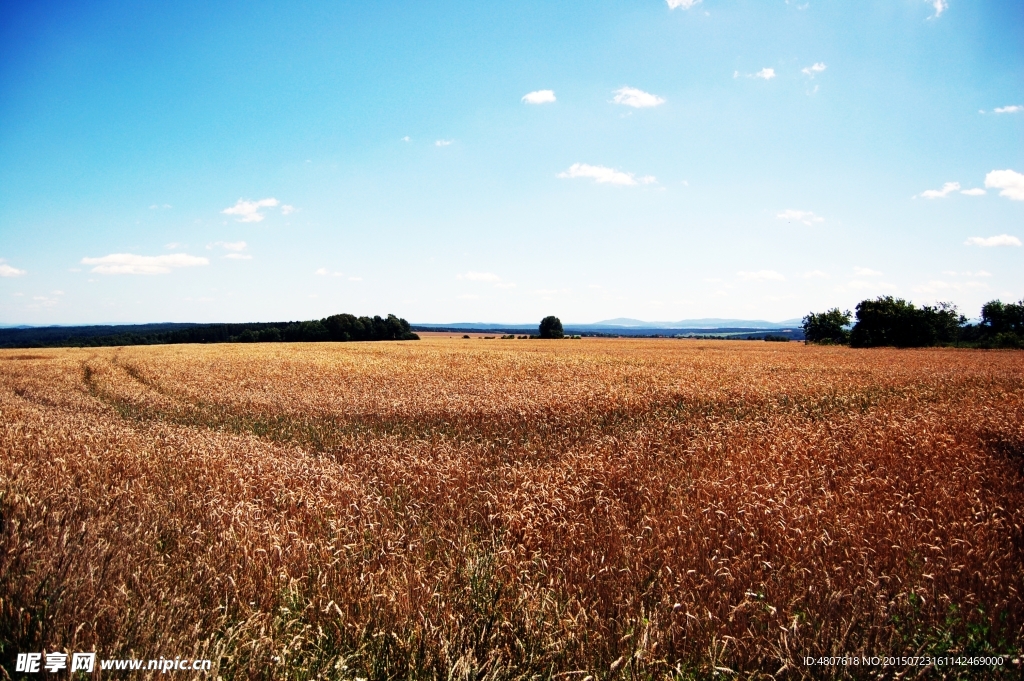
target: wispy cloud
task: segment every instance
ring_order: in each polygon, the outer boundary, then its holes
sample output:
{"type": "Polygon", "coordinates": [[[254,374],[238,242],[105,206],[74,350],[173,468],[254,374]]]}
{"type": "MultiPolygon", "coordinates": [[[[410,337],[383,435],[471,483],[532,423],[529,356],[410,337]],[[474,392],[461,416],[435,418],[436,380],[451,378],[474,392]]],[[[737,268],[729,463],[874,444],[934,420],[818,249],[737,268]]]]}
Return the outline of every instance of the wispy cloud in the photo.
{"type": "Polygon", "coordinates": [[[469,271],[469,272],[458,274],[456,278],[460,279],[473,281],[494,282],[500,281],[500,277],[494,273],[486,272],[469,271]]]}
{"type": "Polygon", "coordinates": [[[580,163],[574,163],[568,170],[558,174],[557,177],[564,179],[583,178],[589,178],[600,184],[611,184],[625,186],[630,186],[640,184],[652,184],[658,182],[654,176],[643,176],[637,179],[633,173],[629,173],[602,166],[596,166],[580,163]]]}
{"type": "Polygon", "coordinates": [[[793,209],[787,209],[777,214],[777,219],[781,219],[790,222],[795,221],[800,222],[808,226],[812,226],[815,224],[825,222],[823,218],[810,211],[797,210],[793,209]]]}
{"type": "Polygon", "coordinates": [[[852,280],[847,283],[846,288],[853,290],[867,290],[879,292],[888,291],[896,291],[897,287],[891,283],[875,281],[852,280]]]}
{"type": "Polygon", "coordinates": [[[987,278],[992,276],[992,274],[984,270],[980,270],[976,272],[964,271],[966,272],[944,271],[941,273],[946,276],[960,276],[982,278],[987,278]]]}
{"type": "Polygon", "coordinates": [[[948,282],[941,280],[931,280],[925,284],[921,284],[913,287],[914,291],[919,293],[936,294],[952,291],[969,291],[989,288],[987,284],[977,281],[955,282],[948,282]]]}
{"type": "Polygon", "coordinates": [[[865,277],[878,277],[883,275],[883,273],[879,271],[873,270],[869,268],[859,267],[854,267],[854,272],[856,276],[865,277]]]}
{"type": "Polygon", "coordinates": [[[970,189],[966,189],[961,191],[960,193],[969,196],[981,196],[986,194],[986,190],[979,188],[972,188],[970,189]]]}
{"type": "Polygon", "coordinates": [[[820,73],[826,70],[827,66],[822,62],[818,62],[810,66],[804,68],[800,71],[808,76],[813,78],[815,75],[820,73]]]}
{"type": "Polygon", "coordinates": [[[343,272],[334,271],[330,271],[328,268],[322,267],[314,271],[314,274],[318,276],[326,276],[339,277],[343,276],[343,272]]]}
{"type": "Polygon", "coordinates": [[[207,246],[207,250],[215,247],[219,247],[229,251],[242,251],[247,248],[247,244],[245,241],[229,242],[218,241],[207,246]]]}
{"type": "Polygon", "coordinates": [[[989,237],[970,237],[964,243],[969,246],[991,247],[1008,246],[1020,247],[1022,244],[1021,240],[1014,236],[1005,234],[989,237]]]}
{"type": "Polygon", "coordinates": [[[1016,105],[1010,105],[1008,106],[995,108],[993,112],[997,114],[1016,113],[1024,111],[1024,106],[1016,105]]]}
{"type": "Polygon", "coordinates": [[[929,18],[935,19],[939,18],[946,9],[948,9],[948,4],[947,0],[926,0],[932,7],[934,11],[934,15],[929,18]]]}
{"type": "MultiPolygon", "coordinates": [[[[57,305],[60,299],[56,297],[52,297],[43,295],[32,296],[33,303],[28,306],[29,308],[50,307],[57,305]]],[[[59,292],[59,296],[64,293],[59,292]]]]}
{"type": "Polygon", "coordinates": [[[247,248],[247,244],[245,241],[229,242],[218,241],[214,243],[207,245],[207,249],[219,247],[230,252],[222,257],[227,259],[238,260],[251,260],[252,256],[241,252],[247,248]]]}
{"type": "Polygon", "coordinates": [[[552,103],[556,101],[556,97],[553,90],[536,90],[528,93],[521,98],[521,101],[528,104],[537,104],[552,103]]]}
{"type": "Polygon", "coordinates": [[[262,221],[265,217],[261,209],[279,206],[279,201],[275,198],[266,198],[256,201],[239,199],[234,206],[223,210],[222,214],[238,216],[238,222],[249,223],[262,221]]]}
{"type": "Polygon", "coordinates": [[[281,211],[282,215],[288,215],[292,213],[296,210],[294,206],[286,204],[281,206],[281,211]]]}
{"type": "Polygon", "coordinates": [[[753,77],[768,80],[770,80],[776,77],[775,71],[773,68],[765,67],[753,75],[753,77]]]}
{"type": "Polygon", "coordinates": [[[7,264],[4,259],[0,259],[0,277],[16,277],[25,275],[27,271],[19,269],[7,264]]]}
{"type": "Polygon", "coordinates": [[[1014,200],[1024,200],[1024,174],[1018,173],[1009,169],[1004,170],[993,170],[986,175],[985,182],[985,187],[1001,189],[999,195],[1014,200]]]}
{"type": "Polygon", "coordinates": [[[86,257],[81,260],[81,264],[94,266],[91,271],[95,273],[108,275],[119,274],[142,274],[149,275],[170,273],[173,269],[209,265],[208,259],[184,254],[172,254],[156,256],[146,256],[123,253],[117,253],[97,258],[86,257]]]}
{"type": "Polygon", "coordinates": [[[666,0],[668,7],[673,10],[679,8],[684,10],[688,10],[699,4],[703,0],[666,0]]]}
{"type": "Polygon", "coordinates": [[[662,97],[634,88],[626,86],[616,90],[612,101],[617,104],[623,105],[635,108],[646,108],[659,106],[666,101],[662,97]]]}
{"type": "Polygon", "coordinates": [[[935,189],[923,191],[920,195],[922,198],[931,199],[943,198],[956,191],[960,190],[961,186],[959,182],[947,182],[943,184],[942,189],[935,190],[935,189]]]}
{"type": "Polygon", "coordinates": [[[439,139],[435,141],[435,146],[439,147],[443,147],[451,145],[455,140],[451,140],[439,139]]]}
{"type": "Polygon", "coordinates": [[[737,272],[737,276],[744,281],[784,281],[785,277],[776,271],[772,270],[759,270],[754,272],[744,271],[737,272]]]}

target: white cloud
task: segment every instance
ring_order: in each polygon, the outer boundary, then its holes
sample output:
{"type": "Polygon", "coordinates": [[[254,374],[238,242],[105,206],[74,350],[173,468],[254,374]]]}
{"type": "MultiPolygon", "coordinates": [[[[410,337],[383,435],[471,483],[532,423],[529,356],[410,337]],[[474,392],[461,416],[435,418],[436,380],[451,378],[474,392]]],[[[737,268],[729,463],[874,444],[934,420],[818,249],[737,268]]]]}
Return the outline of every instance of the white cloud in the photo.
{"type": "Polygon", "coordinates": [[[167,210],[173,207],[169,204],[154,204],[149,206],[149,210],[167,210]]]}
{"type": "Polygon", "coordinates": [[[986,175],[985,182],[985,186],[991,188],[997,188],[1001,190],[999,195],[1006,197],[1012,200],[1024,200],[1024,174],[1018,173],[1009,169],[1004,170],[993,170],[986,175]]]}
{"type": "Polygon", "coordinates": [[[811,227],[815,224],[825,222],[823,218],[810,211],[806,211],[791,209],[787,209],[777,214],[777,218],[789,221],[797,221],[811,227]]]}
{"type": "Polygon", "coordinates": [[[452,144],[454,140],[448,140],[440,139],[435,141],[435,146],[440,147],[442,147],[447,146],[452,144]]]}
{"type": "Polygon", "coordinates": [[[969,196],[981,196],[986,194],[986,190],[979,188],[972,188],[970,189],[966,189],[961,191],[960,193],[969,196]]]}
{"type": "Polygon", "coordinates": [[[234,206],[221,211],[222,214],[239,216],[238,221],[245,223],[262,221],[265,216],[259,209],[270,207],[275,207],[279,205],[279,201],[275,198],[267,198],[256,201],[252,201],[243,199],[239,199],[234,206]]]}
{"type": "Polygon", "coordinates": [[[552,300],[554,296],[558,296],[567,295],[572,293],[572,289],[538,289],[533,291],[534,294],[541,296],[545,300],[552,300]]]}
{"type": "Polygon", "coordinates": [[[0,277],[16,277],[24,275],[28,272],[24,270],[18,269],[5,263],[3,259],[0,259],[0,277]]]}
{"type": "Polygon", "coordinates": [[[961,187],[959,182],[945,182],[941,190],[926,190],[920,194],[921,197],[931,199],[943,198],[947,196],[951,193],[960,190],[961,187]]]}
{"type": "Polygon", "coordinates": [[[295,211],[295,207],[291,205],[285,204],[281,206],[282,215],[288,215],[295,211]]]}
{"type": "Polygon", "coordinates": [[[699,4],[703,0],[666,0],[668,7],[672,10],[680,8],[684,10],[688,10],[699,4]]]}
{"type": "Polygon", "coordinates": [[[865,277],[875,277],[882,276],[882,272],[873,270],[869,268],[858,267],[854,267],[854,272],[856,276],[865,277]]]}
{"type": "Polygon", "coordinates": [[[933,7],[935,14],[930,18],[936,18],[940,17],[943,12],[948,8],[948,4],[947,0],[925,0],[933,7]]]}
{"type": "Polygon", "coordinates": [[[974,281],[949,283],[941,280],[932,280],[924,284],[913,287],[914,292],[936,294],[949,291],[969,291],[989,288],[985,283],[974,281]]]}
{"type": "Polygon", "coordinates": [[[500,277],[498,275],[488,272],[480,272],[470,271],[463,274],[458,274],[456,278],[473,281],[494,282],[500,281],[500,277]]]}
{"type": "Polygon", "coordinates": [[[1012,246],[1020,247],[1022,244],[1021,240],[1011,235],[1004,234],[985,238],[981,237],[971,237],[964,241],[965,245],[985,247],[1012,246]]]}
{"type": "Polygon", "coordinates": [[[173,250],[183,246],[184,244],[177,242],[171,242],[164,245],[164,248],[168,250],[173,250]]]}
{"type": "Polygon", "coordinates": [[[1016,105],[1009,105],[1011,106],[1000,107],[993,109],[994,113],[998,114],[1009,113],[1016,113],[1024,111],[1024,106],[1016,105]]]}
{"type": "Polygon", "coordinates": [[[185,254],[173,254],[157,256],[145,256],[123,253],[118,253],[96,258],[85,257],[81,260],[82,264],[94,266],[91,271],[100,274],[166,274],[177,268],[200,266],[209,264],[208,258],[192,256],[185,254]]]}
{"type": "Polygon", "coordinates": [[[627,173],[603,166],[596,166],[580,163],[574,163],[568,170],[558,174],[557,177],[564,179],[583,178],[590,178],[600,184],[610,184],[628,186],[640,184],[652,184],[658,182],[654,176],[644,176],[638,179],[631,173],[627,173]]]}
{"type": "Polygon", "coordinates": [[[333,272],[327,268],[321,267],[314,272],[315,275],[322,276],[328,276],[339,277],[343,276],[343,273],[335,271],[333,272]]]}
{"type": "Polygon", "coordinates": [[[215,246],[219,246],[226,250],[233,251],[242,251],[247,248],[247,244],[245,241],[231,242],[225,242],[219,241],[207,246],[208,249],[215,246]]]}
{"type": "Polygon", "coordinates": [[[6,260],[0,257],[0,276],[18,276],[30,273],[25,270],[9,266],[6,260]]]}
{"type": "Polygon", "coordinates": [[[556,98],[553,90],[538,90],[526,94],[521,99],[522,102],[529,104],[537,104],[552,103],[556,101],[556,98]]]}
{"type": "Polygon", "coordinates": [[[407,135],[402,138],[401,141],[408,142],[412,141],[411,140],[411,137],[407,135]]]}
{"type": "Polygon", "coordinates": [[[227,259],[240,260],[248,260],[253,259],[251,255],[239,253],[229,253],[223,257],[227,259]]]}
{"type": "Polygon", "coordinates": [[[768,280],[783,281],[786,279],[782,274],[772,270],[760,270],[755,272],[749,272],[743,271],[737,272],[737,276],[744,281],[764,281],[768,280]]]}
{"type": "Polygon", "coordinates": [[[613,100],[614,103],[637,108],[643,108],[654,107],[662,104],[666,101],[662,97],[633,88],[627,86],[616,90],[613,100]]]}
{"type": "Polygon", "coordinates": [[[891,283],[872,281],[853,280],[847,283],[847,288],[855,290],[890,291],[896,291],[897,287],[891,283]]]}
{"type": "Polygon", "coordinates": [[[774,69],[766,67],[761,70],[753,75],[753,77],[760,78],[767,80],[775,78],[776,74],[774,69]]]}
{"type": "Polygon", "coordinates": [[[805,68],[800,71],[803,73],[811,77],[826,70],[827,66],[822,62],[818,62],[810,66],[805,68]]]}

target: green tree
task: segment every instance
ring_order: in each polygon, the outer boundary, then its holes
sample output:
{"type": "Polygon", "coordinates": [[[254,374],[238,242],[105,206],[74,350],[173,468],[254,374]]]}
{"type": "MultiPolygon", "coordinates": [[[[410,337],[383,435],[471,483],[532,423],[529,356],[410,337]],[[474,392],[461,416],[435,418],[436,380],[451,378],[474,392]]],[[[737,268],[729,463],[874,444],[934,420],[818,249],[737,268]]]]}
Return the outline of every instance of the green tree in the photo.
{"type": "Polygon", "coordinates": [[[910,302],[890,296],[883,296],[873,300],[865,300],[858,304],[856,310],[857,321],[850,334],[850,342],[853,347],[893,346],[900,347],[921,347],[956,342],[959,338],[961,328],[966,321],[954,305],[946,303],[918,308],[910,302]]]}
{"type": "Polygon", "coordinates": [[[558,317],[552,316],[547,316],[540,322],[539,329],[539,334],[540,338],[555,339],[560,339],[564,337],[564,333],[562,325],[558,317]]]}
{"type": "Polygon", "coordinates": [[[841,312],[837,307],[822,313],[810,313],[804,317],[802,325],[807,342],[826,344],[846,344],[849,340],[849,333],[847,329],[852,319],[852,315],[850,311],[841,312]]]}
{"type": "Polygon", "coordinates": [[[982,308],[981,313],[982,318],[978,329],[981,335],[981,341],[985,346],[1006,347],[1024,347],[1024,299],[1017,303],[1003,303],[998,300],[987,302],[982,308]]]}

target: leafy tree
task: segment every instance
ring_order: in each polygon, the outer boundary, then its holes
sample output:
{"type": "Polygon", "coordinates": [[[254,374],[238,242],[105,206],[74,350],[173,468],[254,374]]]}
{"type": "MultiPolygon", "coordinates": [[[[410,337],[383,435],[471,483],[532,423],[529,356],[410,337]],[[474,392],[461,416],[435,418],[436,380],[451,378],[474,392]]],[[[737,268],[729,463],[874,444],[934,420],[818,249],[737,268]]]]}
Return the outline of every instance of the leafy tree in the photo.
{"type": "Polygon", "coordinates": [[[998,300],[987,302],[982,308],[982,317],[981,326],[994,335],[1002,333],[1012,333],[1017,335],[1024,336],[1024,299],[1017,303],[1009,303],[1005,304],[998,300]]]}
{"type": "Polygon", "coordinates": [[[820,313],[810,313],[804,317],[802,325],[807,342],[826,344],[844,344],[848,342],[850,333],[847,329],[853,316],[850,311],[841,312],[837,307],[826,312],[820,313]]]}
{"type": "Polygon", "coordinates": [[[539,329],[539,334],[540,338],[555,339],[560,339],[564,337],[564,333],[562,325],[558,317],[552,316],[547,316],[540,322],[539,329]]]}
{"type": "Polygon", "coordinates": [[[865,300],[858,304],[856,310],[856,322],[850,334],[850,344],[854,347],[892,346],[901,347],[921,347],[954,342],[959,339],[960,331],[966,320],[951,303],[940,303],[936,306],[924,306],[919,308],[905,300],[883,295],[875,300],[865,300]]]}
{"type": "Polygon", "coordinates": [[[1014,303],[1003,303],[998,300],[987,302],[982,308],[981,315],[981,323],[974,329],[977,333],[979,344],[985,347],[1024,348],[1024,300],[1014,303]]]}

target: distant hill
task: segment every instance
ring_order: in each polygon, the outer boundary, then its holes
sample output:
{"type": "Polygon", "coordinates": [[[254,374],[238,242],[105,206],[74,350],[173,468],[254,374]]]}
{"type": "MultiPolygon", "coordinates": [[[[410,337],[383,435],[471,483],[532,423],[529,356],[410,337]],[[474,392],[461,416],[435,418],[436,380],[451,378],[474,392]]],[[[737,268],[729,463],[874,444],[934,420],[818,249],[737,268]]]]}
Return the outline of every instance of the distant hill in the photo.
{"type": "Polygon", "coordinates": [[[719,318],[705,318],[663,322],[659,321],[650,322],[628,318],[616,318],[583,325],[572,325],[576,326],[603,327],[653,328],[666,329],[677,329],[681,328],[690,329],[744,328],[759,329],[773,329],[795,327],[801,326],[802,319],[792,319],[779,322],[771,322],[763,320],[750,320],[719,318]]]}
{"type": "MultiPolygon", "coordinates": [[[[668,337],[705,337],[761,339],[765,336],[785,337],[792,340],[804,340],[800,319],[777,323],[761,321],[721,319],[688,320],[677,322],[650,322],[622,318],[589,324],[562,324],[566,334],[592,336],[668,337]]],[[[473,323],[461,322],[442,324],[421,323],[410,325],[413,332],[445,332],[464,333],[470,331],[481,333],[528,335],[538,333],[538,324],[515,324],[473,323]]]]}

